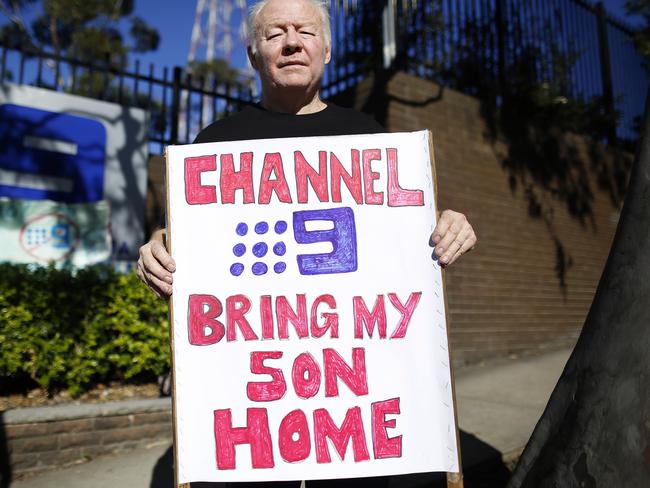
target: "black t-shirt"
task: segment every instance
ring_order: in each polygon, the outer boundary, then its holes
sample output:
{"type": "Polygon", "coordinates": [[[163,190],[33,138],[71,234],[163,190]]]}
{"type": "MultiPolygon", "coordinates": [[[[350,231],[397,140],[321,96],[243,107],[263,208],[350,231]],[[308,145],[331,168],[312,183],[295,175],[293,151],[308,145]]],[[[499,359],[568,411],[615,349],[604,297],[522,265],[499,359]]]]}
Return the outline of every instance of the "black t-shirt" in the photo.
{"type": "Polygon", "coordinates": [[[340,107],[329,103],[326,108],[316,113],[300,115],[289,114],[269,111],[259,106],[248,106],[238,113],[232,116],[215,122],[203,129],[196,138],[194,143],[220,142],[272,138],[344,135],[380,133],[387,132],[382,126],[369,116],[351,109],[340,107]]]}

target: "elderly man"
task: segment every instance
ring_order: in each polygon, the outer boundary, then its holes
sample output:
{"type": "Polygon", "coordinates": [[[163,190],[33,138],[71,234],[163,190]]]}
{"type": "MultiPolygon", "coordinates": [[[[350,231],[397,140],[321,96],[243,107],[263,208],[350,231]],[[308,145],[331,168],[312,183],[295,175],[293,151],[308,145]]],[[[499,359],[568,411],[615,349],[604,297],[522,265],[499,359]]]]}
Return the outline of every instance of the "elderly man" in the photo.
{"type": "MultiPolygon", "coordinates": [[[[269,138],[384,133],[384,128],[371,118],[354,110],[341,108],[321,100],[319,89],[325,66],[331,58],[331,37],[327,1],[315,0],[263,0],[253,5],[249,17],[249,31],[252,37],[247,51],[251,63],[260,76],[262,89],[262,99],[259,105],[246,108],[240,113],[212,124],[200,132],[195,143],[269,138]]],[[[463,214],[446,209],[441,215],[431,239],[435,246],[434,251],[441,265],[445,266],[453,263],[463,254],[474,247],[476,240],[475,233],[463,214]]],[[[138,276],[159,296],[166,298],[172,293],[172,275],[175,270],[175,263],[164,247],[164,229],[153,232],[150,242],[141,247],[137,270],[138,276]]]]}
{"type": "MultiPolygon", "coordinates": [[[[249,17],[249,30],[251,37],[248,53],[251,64],[259,74],[262,88],[262,97],[260,105],[248,107],[238,114],[211,124],[197,136],[195,143],[271,138],[381,133],[386,130],[366,115],[321,101],[319,89],[325,66],[331,58],[331,40],[327,2],[316,0],[263,0],[253,5],[249,17]]],[[[435,254],[442,266],[452,264],[460,256],[472,248],[476,242],[474,231],[463,214],[445,209],[430,239],[435,244],[435,254]]],[[[141,248],[137,271],[140,278],[161,297],[169,297],[172,292],[172,279],[175,263],[164,247],[164,229],[153,233],[151,240],[141,248]]],[[[388,478],[368,478],[351,480],[311,481],[307,486],[385,486],[388,478]]],[[[284,486],[298,486],[297,482],[273,484],[284,486]]]]}

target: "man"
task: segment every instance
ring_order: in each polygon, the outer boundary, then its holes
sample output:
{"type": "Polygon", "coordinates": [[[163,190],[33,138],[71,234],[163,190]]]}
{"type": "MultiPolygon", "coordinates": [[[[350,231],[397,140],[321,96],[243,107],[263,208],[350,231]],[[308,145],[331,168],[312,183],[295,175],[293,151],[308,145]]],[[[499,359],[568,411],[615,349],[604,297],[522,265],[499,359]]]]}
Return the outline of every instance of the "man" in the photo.
{"type": "MultiPolygon", "coordinates": [[[[261,78],[262,98],[259,106],[249,107],[238,114],[210,125],[197,136],[195,143],[285,137],[297,137],[379,133],[385,132],[384,128],[366,115],[323,102],[320,97],[319,89],[325,66],[331,59],[331,39],[327,2],[316,0],[265,0],[256,3],[252,8],[249,17],[249,31],[251,35],[248,51],[250,62],[261,78]]],[[[431,237],[438,260],[444,266],[451,264],[476,244],[476,237],[472,228],[463,214],[449,210],[444,210],[431,237]]],[[[172,277],[176,265],[164,246],[164,229],[153,233],[151,240],[141,247],[137,270],[138,276],[159,296],[167,298],[172,294],[172,277]]],[[[334,480],[327,482],[309,482],[308,486],[344,486],[348,483],[352,486],[384,486],[387,478],[370,478],[351,480],[334,480]]],[[[281,486],[296,486],[293,481],[281,486]]]]}
{"type": "MultiPolygon", "coordinates": [[[[358,134],[386,132],[384,128],[368,117],[355,111],[327,104],[320,99],[319,89],[325,66],[331,58],[331,38],[327,1],[311,0],[264,0],[256,3],[252,8],[248,20],[251,37],[248,48],[248,55],[252,65],[259,74],[262,87],[262,99],[259,106],[248,108],[236,115],[208,126],[196,138],[196,143],[268,138],[358,134]]],[[[431,239],[435,246],[434,252],[442,266],[451,265],[463,254],[474,247],[476,239],[473,229],[463,214],[446,209],[441,215],[431,239]]],[[[168,298],[172,291],[172,275],[175,270],[175,263],[164,247],[164,228],[152,233],[150,241],[141,247],[137,270],[138,275],[159,297],[168,298]]]]}

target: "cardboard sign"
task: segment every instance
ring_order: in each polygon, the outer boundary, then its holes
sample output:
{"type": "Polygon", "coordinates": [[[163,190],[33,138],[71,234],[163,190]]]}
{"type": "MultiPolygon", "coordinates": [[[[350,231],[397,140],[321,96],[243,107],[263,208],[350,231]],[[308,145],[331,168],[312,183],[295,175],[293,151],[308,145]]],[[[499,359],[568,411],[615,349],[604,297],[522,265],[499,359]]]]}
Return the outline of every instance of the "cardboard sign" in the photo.
{"type": "Polygon", "coordinates": [[[429,239],[437,221],[430,136],[426,131],[413,133],[277,139],[178,146],[168,148],[169,228],[172,255],[176,261],[172,300],[173,348],[178,482],[207,481],[251,481],[343,478],[434,471],[459,471],[441,269],[433,260],[429,239]]]}

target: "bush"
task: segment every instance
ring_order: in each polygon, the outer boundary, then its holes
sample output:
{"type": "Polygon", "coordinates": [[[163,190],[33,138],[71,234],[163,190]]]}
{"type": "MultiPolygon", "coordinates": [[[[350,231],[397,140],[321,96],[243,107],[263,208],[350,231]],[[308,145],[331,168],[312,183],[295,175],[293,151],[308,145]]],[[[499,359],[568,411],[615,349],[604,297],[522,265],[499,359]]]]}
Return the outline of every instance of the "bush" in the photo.
{"type": "Polygon", "coordinates": [[[136,382],[152,381],[169,367],[169,342],[167,304],[159,299],[140,282],[134,274],[120,274],[107,267],[91,267],[77,271],[0,263],[0,342],[2,349],[0,356],[0,382],[13,384],[35,382],[50,393],[65,388],[73,395],[78,395],[99,382],[119,381],[136,382]]]}

